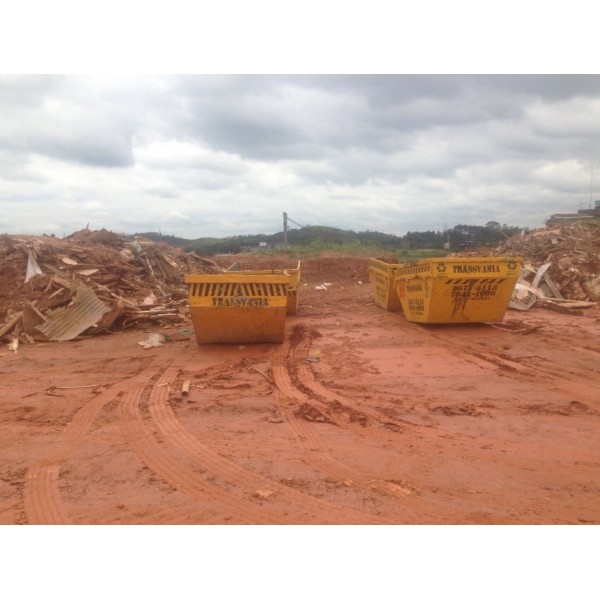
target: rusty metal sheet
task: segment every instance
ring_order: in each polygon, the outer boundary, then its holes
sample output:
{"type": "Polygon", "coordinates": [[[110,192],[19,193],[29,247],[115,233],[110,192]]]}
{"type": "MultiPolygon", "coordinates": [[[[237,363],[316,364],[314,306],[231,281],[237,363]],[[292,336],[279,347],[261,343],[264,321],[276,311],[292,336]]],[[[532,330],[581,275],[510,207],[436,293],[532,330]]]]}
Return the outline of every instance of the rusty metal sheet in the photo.
{"type": "Polygon", "coordinates": [[[81,333],[98,322],[106,312],[111,310],[96,295],[92,289],[80,283],[77,289],[73,304],[67,307],[54,311],[47,322],[36,327],[39,331],[43,333],[52,341],[66,341],[74,338],[81,333]]]}

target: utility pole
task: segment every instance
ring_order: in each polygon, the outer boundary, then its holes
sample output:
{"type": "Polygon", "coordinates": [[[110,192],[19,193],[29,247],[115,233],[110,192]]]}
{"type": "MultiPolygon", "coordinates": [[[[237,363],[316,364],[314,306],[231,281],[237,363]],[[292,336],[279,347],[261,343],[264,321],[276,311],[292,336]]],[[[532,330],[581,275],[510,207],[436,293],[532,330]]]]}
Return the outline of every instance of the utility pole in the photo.
{"type": "Polygon", "coordinates": [[[287,213],[283,211],[283,231],[284,239],[283,237],[284,244],[287,248],[288,242],[288,236],[287,238],[288,226],[287,222],[288,220],[287,213]]]}
{"type": "Polygon", "coordinates": [[[591,164],[590,181],[590,196],[589,209],[593,208],[592,207],[593,193],[593,163],[591,164]]]}

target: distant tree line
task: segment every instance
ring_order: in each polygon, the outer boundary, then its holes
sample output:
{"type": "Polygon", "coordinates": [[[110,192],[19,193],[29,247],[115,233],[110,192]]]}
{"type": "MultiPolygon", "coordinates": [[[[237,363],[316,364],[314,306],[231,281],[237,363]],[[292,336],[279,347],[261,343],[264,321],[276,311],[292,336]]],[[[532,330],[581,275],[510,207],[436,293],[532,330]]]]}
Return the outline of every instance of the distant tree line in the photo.
{"type": "MultiPolygon", "coordinates": [[[[292,229],[287,232],[287,243],[292,246],[329,246],[362,245],[376,247],[393,252],[413,250],[437,249],[441,250],[449,246],[450,250],[473,248],[496,245],[521,231],[522,227],[503,225],[491,220],[485,226],[469,225],[458,225],[444,231],[409,231],[403,237],[369,230],[357,232],[322,226],[309,226],[298,229],[292,229]]],[[[199,238],[194,241],[160,233],[151,232],[136,235],[157,241],[161,241],[193,251],[201,255],[211,255],[225,253],[237,253],[261,247],[278,248],[284,244],[284,233],[228,236],[224,238],[199,238]]]]}
{"type": "Polygon", "coordinates": [[[409,232],[401,238],[405,249],[428,249],[443,248],[446,243],[450,249],[458,249],[466,247],[479,247],[496,245],[508,238],[521,232],[523,228],[515,226],[501,225],[494,221],[490,221],[485,226],[469,225],[457,225],[451,229],[444,231],[409,232]]]}

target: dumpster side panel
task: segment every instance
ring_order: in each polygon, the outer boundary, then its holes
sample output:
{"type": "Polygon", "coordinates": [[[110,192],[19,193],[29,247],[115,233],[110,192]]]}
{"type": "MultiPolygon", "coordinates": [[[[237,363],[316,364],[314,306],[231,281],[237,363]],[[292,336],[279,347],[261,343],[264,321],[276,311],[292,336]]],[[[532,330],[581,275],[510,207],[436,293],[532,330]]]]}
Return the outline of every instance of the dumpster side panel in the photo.
{"type": "Polygon", "coordinates": [[[495,322],[503,319],[521,270],[522,259],[519,257],[457,258],[427,260],[399,269],[397,289],[407,320],[416,322],[437,323],[495,322]]]}
{"type": "Polygon", "coordinates": [[[185,280],[188,286],[188,294],[191,316],[198,343],[232,343],[283,342],[285,335],[285,323],[290,275],[236,272],[206,275],[186,275],[185,280]]]}
{"type": "Polygon", "coordinates": [[[464,279],[436,278],[434,282],[429,313],[432,322],[494,322],[502,320],[509,303],[516,281],[505,277],[503,278],[468,278],[464,279]]]}
{"type": "Polygon", "coordinates": [[[399,300],[403,308],[404,314],[409,321],[420,322],[429,322],[430,313],[432,278],[414,277],[398,278],[396,287],[399,300]]]}
{"type": "Polygon", "coordinates": [[[400,266],[399,264],[390,264],[371,258],[369,262],[368,272],[372,291],[376,304],[386,310],[397,312],[402,310],[402,308],[396,287],[396,275],[400,266]]]}
{"type": "Polygon", "coordinates": [[[264,342],[282,342],[285,338],[285,325],[286,307],[253,308],[245,307],[191,307],[191,316],[198,344],[217,343],[230,343],[234,344],[264,342]]]}

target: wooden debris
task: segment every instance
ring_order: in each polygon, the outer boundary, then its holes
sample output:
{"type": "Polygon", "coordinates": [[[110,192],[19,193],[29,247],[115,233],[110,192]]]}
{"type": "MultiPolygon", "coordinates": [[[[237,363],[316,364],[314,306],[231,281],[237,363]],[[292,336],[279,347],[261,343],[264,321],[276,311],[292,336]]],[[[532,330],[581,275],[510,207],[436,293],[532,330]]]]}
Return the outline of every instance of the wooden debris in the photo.
{"type": "Polygon", "coordinates": [[[580,284],[582,288],[588,295],[592,301],[596,302],[600,301],[600,294],[596,293],[589,284],[584,281],[580,281],[580,284]]]}
{"type": "Polygon", "coordinates": [[[267,499],[275,493],[274,491],[264,489],[257,489],[252,495],[257,498],[260,499],[265,500],[267,499]]]}
{"type": "Polygon", "coordinates": [[[11,318],[4,326],[0,328],[0,339],[11,332],[17,325],[21,321],[24,313],[20,311],[11,318]]]}
{"type": "Polygon", "coordinates": [[[85,229],[62,239],[51,236],[0,236],[0,339],[12,334],[36,337],[40,331],[32,332],[34,321],[48,322],[52,310],[71,305],[76,299],[76,293],[82,284],[90,288],[108,310],[96,324],[86,330],[85,334],[153,327],[177,326],[188,321],[187,289],[183,280],[186,273],[222,272],[222,268],[212,261],[167,244],[138,238],[132,241],[106,230],[96,232],[85,229]],[[23,314],[27,306],[27,329],[22,332],[23,314]],[[39,267],[34,274],[31,268],[32,255],[39,267]],[[25,280],[28,264],[31,277],[25,285],[25,280]]]}
{"type": "Polygon", "coordinates": [[[96,389],[106,384],[96,384],[94,385],[70,386],[51,386],[45,390],[47,394],[52,395],[62,396],[62,394],[57,394],[56,391],[59,390],[83,389],[96,389]]]}
{"type": "Polygon", "coordinates": [[[523,335],[532,333],[542,328],[542,325],[528,326],[530,325],[524,325],[520,323],[506,322],[501,322],[497,323],[491,323],[492,327],[513,333],[523,334],[523,335]]]}
{"type": "Polygon", "coordinates": [[[600,298],[600,225],[592,223],[566,223],[554,228],[538,229],[526,234],[508,239],[491,253],[498,256],[517,250],[523,258],[525,263],[522,276],[517,285],[509,306],[514,309],[525,310],[537,305],[574,315],[582,314],[581,309],[596,305],[600,298]],[[562,300],[575,301],[579,304],[565,304],[562,300]]]}
{"type": "Polygon", "coordinates": [[[189,394],[191,384],[190,380],[185,380],[182,385],[182,392],[181,390],[182,396],[188,396],[189,394]]]}
{"type": "Polygon", "coordinates": [[[252,366],[251,369],[255,371],[265,378],[269,383],[273,383],[273,381],[271,377],[267,374],[255,366],[252,366]]]}

